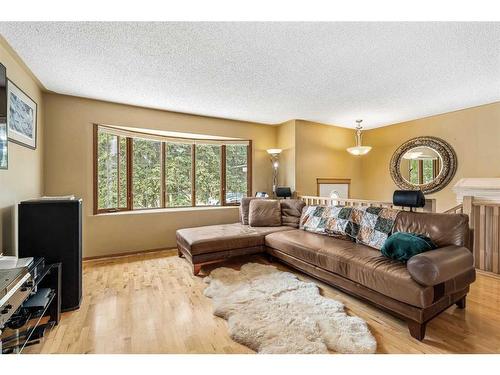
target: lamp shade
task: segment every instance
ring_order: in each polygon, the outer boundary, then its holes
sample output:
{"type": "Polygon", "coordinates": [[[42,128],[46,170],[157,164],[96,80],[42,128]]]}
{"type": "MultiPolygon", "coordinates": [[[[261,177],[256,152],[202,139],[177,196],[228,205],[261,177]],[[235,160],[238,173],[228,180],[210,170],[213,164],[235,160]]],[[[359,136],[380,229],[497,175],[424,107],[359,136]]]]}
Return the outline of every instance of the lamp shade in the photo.
{"type": "Polygon", "coordinates": [[[270,149],[267,149],[267,153],[273,155],[277,155],[281,153],[282,151],[282,149],[274,148],[270,149]]]}
{"type": "Polygon", "coordinates": [[[363,155],[367,154],[372,148],[371,146],[355,146],[353,147],[347,148],[347,151],[351,154],[356,156],[363,155]]]}

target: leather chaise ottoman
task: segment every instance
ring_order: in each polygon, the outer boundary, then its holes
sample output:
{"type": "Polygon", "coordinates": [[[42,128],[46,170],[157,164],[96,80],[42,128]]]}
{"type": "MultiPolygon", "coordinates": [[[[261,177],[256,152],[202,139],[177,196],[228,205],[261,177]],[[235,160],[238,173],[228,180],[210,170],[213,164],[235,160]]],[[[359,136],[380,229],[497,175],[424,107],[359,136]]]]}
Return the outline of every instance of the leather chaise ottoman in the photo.
{"type": "Polygon", "coordinates": [[[294,228],[287,226],[265,227],[252,227],[239,223],[215,225],[200,227],[179,229],[176,233],[177,245],[179,256],[184,256],[189,260],[193,267],[194,276],[198,274],[202,265],[212,263],[219,262],[225,259],[236,256],[265,252],[265,236],[269,234],[282,231],[293,230],[294,228]]]}

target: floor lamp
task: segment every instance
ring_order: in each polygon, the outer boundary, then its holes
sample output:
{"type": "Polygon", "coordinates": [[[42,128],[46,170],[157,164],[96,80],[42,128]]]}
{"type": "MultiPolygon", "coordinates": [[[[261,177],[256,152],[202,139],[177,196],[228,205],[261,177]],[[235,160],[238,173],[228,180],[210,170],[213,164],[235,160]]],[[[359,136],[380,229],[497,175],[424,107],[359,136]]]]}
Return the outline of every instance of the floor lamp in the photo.
{"type": "Polygon", "coordinates": [[[271,164],[272,162],[273,174],[273,181],[272,185],[273,197],[276,197],[276,190],[278,183],[278,178],[279,158],[279,154],[283,151],[280,149],[268,149],[267,151],[270,156],[271,164]]]}

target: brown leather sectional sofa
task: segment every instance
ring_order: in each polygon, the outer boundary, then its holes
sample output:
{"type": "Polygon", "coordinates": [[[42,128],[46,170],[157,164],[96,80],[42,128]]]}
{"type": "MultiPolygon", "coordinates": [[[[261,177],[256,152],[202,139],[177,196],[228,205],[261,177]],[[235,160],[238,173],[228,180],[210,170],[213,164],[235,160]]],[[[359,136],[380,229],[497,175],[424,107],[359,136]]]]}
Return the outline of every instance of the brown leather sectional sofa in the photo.
{"type": "Polygon", "coordinates": [[[253,227],[240,223],[182,229],[177,231],[177,243],[180,256],[185,256],[193,265],[194,275],[198,274],[203,264],[218,262],[234,256],[264,252],[299,270],[325,282],[345,292],[356,296],[407,321],[411,336],[423,341],[427,322],[453,304],[464,309],[469,286],[475,279],[474,259],[467,247],[469,230],[467,216],[459,214],[416,213],[403,211],[397,217],[393,231],[421,233],[430,237],[439,248],[412,257],[406,264],[384,257],[380,251],[358,243],[305,231],[288,226],[266,227],[253,227]]]}

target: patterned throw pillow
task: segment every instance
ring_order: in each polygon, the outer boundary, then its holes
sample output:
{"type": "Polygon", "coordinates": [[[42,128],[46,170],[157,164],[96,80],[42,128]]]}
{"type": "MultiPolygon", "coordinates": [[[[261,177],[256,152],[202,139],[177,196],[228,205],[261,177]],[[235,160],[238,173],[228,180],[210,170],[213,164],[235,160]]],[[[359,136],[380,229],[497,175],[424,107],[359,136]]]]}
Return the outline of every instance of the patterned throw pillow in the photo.
{"type": "Polygon", "coordinates": [[[391,233],[397,216],[400,211],[393,209],[377,207],[355,207],[351,216],[352,227],[349,234],[354,238],[356,238],[356,242],[361,243],[380,250],[391,233]]]}
{"type": "Polygon", "coordinates": [[[349,239],[366,245],[376,249],[380,250],[392,231],[397,216],[400,210],[377,207],[355,207],[333,206],[307,206],[303,211],[300,222],[300,229],[314,233],[323,234],[344,239],[349,239]]]}
{"type": "Polygon", "coordinates": [[[307,206],[303,211],[301,216],[300,223],[300,229],[311,232],[318,233],[325,233],[325,226],[321,219],[323,218],[323,213],[326,207],[322,206],[307,206]]]}
{"type": "Polygon", "coordinates": [[[303,211],[300,222],[300,229],[311,232],[320,234],[324,234],[332,236],[345,236],[351,214],[352,208],[340,206],[308,206],[303,211]]]}

